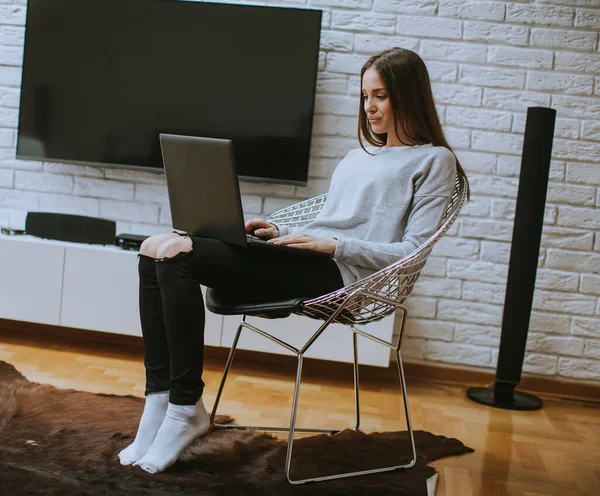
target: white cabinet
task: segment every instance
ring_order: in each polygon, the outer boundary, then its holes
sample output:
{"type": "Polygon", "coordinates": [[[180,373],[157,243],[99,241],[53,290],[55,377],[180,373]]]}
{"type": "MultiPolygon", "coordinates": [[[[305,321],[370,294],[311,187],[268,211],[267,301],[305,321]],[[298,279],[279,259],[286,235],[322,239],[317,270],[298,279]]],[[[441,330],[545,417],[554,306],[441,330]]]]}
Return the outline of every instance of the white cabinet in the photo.
{"type": "MultiPolygon", "coordinates": [[[[116,247],[43,240],[28,236],[12,236],[0,235],[0,256],[2,271],[0,287],[0,318],[64,326],[89,330],[128,335],[141,336],[138,296],[137,252],[122,250],[116,247]]],[[[322,322],[300,316],[292,315],[285,319],[248,318],[248,322],[300,348],[316,331],[322,322]]],[[[348,327],[336,324],[329,327],[313,345],[306,356],[314,358],[346,362],[352,362],[352,333],[348,327]]],[[[205,345],[230,347],[241,316],[221,316],[206,311],[205,345]]],[[[359,336],[359,363],[388,367],[390,355],[389,349],[359,336]]],[[[245,328],[238,348],[269,353],[286,354],[290,352],[269,340],[245,328]]],[[[393,315],[362,328],[368,332],[387,341],[391,340],[394,322],[393,315]]],[[[203,295],[207,288],[201,287],[203,295]]]]}
{"type": "Polygon", "coordinates": [[[0,236],[0,318],[25,321],[45,324],[58,325],[60,320],[60,306],[62,286],[64,252],[65,248],[59,244],[47,242],[33,242],[29,239],[10,236],[0,236]]]}

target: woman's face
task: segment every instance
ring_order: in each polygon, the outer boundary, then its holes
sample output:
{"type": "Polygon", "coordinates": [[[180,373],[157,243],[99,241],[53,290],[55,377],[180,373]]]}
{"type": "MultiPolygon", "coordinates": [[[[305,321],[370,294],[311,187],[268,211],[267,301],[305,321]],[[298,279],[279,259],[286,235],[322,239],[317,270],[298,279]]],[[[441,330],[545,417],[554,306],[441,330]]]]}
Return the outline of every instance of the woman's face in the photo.
{"type": "Polygon", "coordinates": [[[392,146],[401,144],[396,135],[394,124],[394,113],[390,101],[389,95],[381,78],[379,73],[375,68],[371,67],[364,72],[362,83],[362,94],[364,109],[367,115],[368,120],[374,133],[380,134],[387,133],[387,146],[392,146]]]}

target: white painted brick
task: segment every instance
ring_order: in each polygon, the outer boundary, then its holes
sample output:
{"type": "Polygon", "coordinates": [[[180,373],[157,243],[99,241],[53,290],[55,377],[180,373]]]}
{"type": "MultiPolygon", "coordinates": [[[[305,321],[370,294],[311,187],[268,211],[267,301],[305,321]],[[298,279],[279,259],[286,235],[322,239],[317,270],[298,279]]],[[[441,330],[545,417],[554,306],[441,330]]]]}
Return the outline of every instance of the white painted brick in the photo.
{"type": "Polygon", "coordinates": [[[445,126],[444,133],[449,144],[453,148],[470,148],[471,139],[470,135],[471,131],[467,129],[455,128],[456,127],[445,126]]]}
{"type": "Polygon", "coordinates": [[[397,46],[414,51],[417,49],[419,41],[415,39],[405,38],[398,36],[379,36],[375,34],[356,34],[354,43],[355,45],[355,52],[368,54],[370,56],[393,46],[397,46]]]}
{"type": "Polygon", "coordinates": [[[331,11],[329,10],[323,10],[322,13],[322,20],[321,24],[322,28],[326,28],[330,27],[331,23],[331,11]]]}
{"type": "Polygon", "coordinates": [[[424,40],[421,44],[421,50],[420,54],[424,60],[434,59],[433,60],[462,62],[471,63],[485,63],[487,56],[487,47],[482,45],[467,44],[461,43],[453,43],[430,40],[424,40]]]}
{"type": "Polygon", "coordinates": [[[571,323],[571,317],[569,316],[544,312],[544,313],[533,311],[530,318],[529,331],[538,331],[555,334],[569,334],[571,323]]]}
{"type": "Polygon", "coordinates": [[[479,106],[481,103],[482,93],[482,89],[480,88],[457,84],[441,83],[432,83],[432,89],[434,97],[437,103],[440,103],[454,105],[462,105],[479,106]]]}
{"type": "Polygon", "coordinates": [[[336,133],[340,136],[357,139],[358,130],[357,127],[358,126],[356,118],[343,117],[339,117],[338,120],[337,125],[335,129],[336,133]]]}
{"type": "Polygon", "coordinates": [[[14,109],[2,108],[0,115],[0,127],[6,127],[17,128],[18,124],[18,109],[14,109]]]}
{"type": "Polygon", "coordinates": [[[454,324],[450,323],[441,322],[433,320],[410,318],[407,322],[405,330],[405,336],[416,338],[423,338],[447,341],[451,341],[453,334],[454,324]]]}
{"type": "Polygon", "coordinates": [[[4,86],[20,88],[21,84],[21,68],[13,67],[0,67],[0,86],[4,86]]]}
{"type": "Polygon", "coordinates": [[[552,153],[558,159],[589,161],[595,161],[600,162],[600,147],[597,143],[562,139],[554,139],[552,153]]]}
{"type": "Polygon", "coordinates": [[[495,326],[499,326],[501,321],[502,313],[502,306],[465,301],[441,300],[438,304],[438,319],[446,321],[454,321],[495,326]]]}
{"type": "MultiPolygon", "coordinates": [[[[590,97],[583,97],[568,95],[552,95],[552,108],[556,109],[558,115],[565,117],[578,117],[586,119],[596,119],[599,114],[600,116],[600,100],[590,97]]],[[[551,106],[547,104],[543,106],[551,106]]]]}
{"type": "Polygon", "coordinates": [[[553,52],[545,50],[504,46],[490,46],[488,54],[488,61],[494,64],[500,65],[513,66],[542,69],[551,69],[553,60],[553,52]]]}
{"type": "MultiPolygon", "coordinates": [[[[597,0],[560,0],[560,3],[566,5],[583,6],[596,7],[598,4],[597,0]]],[[[545,3],[552,4],[557,3],[556,0],[538,0],[539,3],[545,3]]]]}
{"type": "Polygon", "coordinates": [[[594,230],[600,230],[600,210],[598,209],[577,207],[564,206],[560,205],[559,211],[557,224],[570,227],[576,227],[594,230]]]}
{"type": "Polygon", "coordinates": [[[482,1],[456,0],[439,0],[439,10],[438,15],[446,17],[457,17],[463,19],[493,20],[500,21],[504,19],[505,11],[505,7],[502,2],[482,1]]]}
{"type": "Polygon", "coordinates": [[[354,9],[369,9],[371,6],[371,0],[308,0],[308,4],[312,6],[327,7],[338,7],[354,9]]]}
{"type": "MultiPolygon", "coordinates": [[[[348,94],[355,98],[357,102],[360,102],[361,88],[361,82],[359,76],[346,76],[348,79],[348,91],[347,89],[348,94]]],[[[357,109],[354,115],[358,115],[358,111],[357,109]]],[[[357,108],[358,109],[358,104],[356,104],[357,108]]]]}
{"type": "Polygon", "coordinates": [[[600,359],[600,340],[586,340],[584,352],[584,358],[600,359]]]}
{"type": "Polygon", "coordinates": [[[512,198],[516,198],[518,187],[518,179],[510,177],[501,177],[485,175],[473,174],[469,176],[471,190],[478,193],[496,197],[512,198]]]}
{"type": "Polygon", "coordinates": [[[461,215],[466,216],[485,217],[489,217],[491,212],[491,200],[482,198],[471,197],[470,201],[463,207],[461,211],[461,215]]]}
{"type": "MultiPolygon", "coordinates": [[[[579,133],[580,121],[576,119],[557,118],[555,122],[554,136],[559,137],[576,139],[579,138],[579,133]]],[[[512,131],[514,132],[523,134],[526,126],[526,114],[514,114],[513,120],[512,131]]]]}
{"type": "Polygon", "coordinates": [[[12,66],[21,67],[23,59],[23,47],[15,46],[6,46],[0,45],[0,65],[12,66]]]}
{"type": "Polygon", "coordinates": [[[487,86],[507,88],[520,89],[525,87],[526,72],[523,70],[504,69],[500,71],[496,68],[482,66],[466,65],[460,65],[458,81],[460,83],[481,86],[487,86]]]}
{"type": "MultiPolygon", "coordinates": [[[[600,25],[600,12],[597,8],[593,10],[591,9],[577,9],[576,11],[575,26],[595,29],[597,30],[600,25]]],[[[592,4],[594,7],[598,7],[598,3],[592,4]]]]}
{"type": "Polygon", "coordinates": [[[600,319],[596,318],[588,318],[574,317],[571,330],[571,334],[579,336],[589,337],[600,338],[600,319]]]}
{"type": "MultiPolygon", "coordinates": [[[[589,275],[587,274],[581,274],[581,292],[591,294],[600,295],[600,276],[589,275]]],[[[600,322],[599,325],[600,328],[600,322]]]]}
{"type": "MultiPolygon", "coordinates": [[[[334,116],[320,115],[316,115],[313,120],[313,133],[320,135],[336,135],[338,122],[339,117],[334,116]]],[[[352,119],[354,121],[356,120],[352,119]]]]}
{"type": "Polygon", "coordinates": [[[322,51],[319,52],[318,61],[318,70],[319,72],[324,71],[327,65],[327,53],[322,51]]]}
{"type": "Polygon", "coordinates": [[[538,269],[535,285],[536,288],[561,291],[569,290],[577,292],[579,284],[579,274],[575,273],[558,271],[549,269],[538,269]]]}
{"type": "Polygon", "coordinates": [[[507,274],[507,266],[483,261],[462,260],[448,259],[447,273],[449,278],[462,279],[470,281],[489,282],[502,284],[506,284],[507,274]]]}
{"type": "Polygon", "coordinates": [[[547,201],[553,203],[593,206],[595,202],[595,191],[593,187],[579,186],[562,183],[548,183],[547,201]]]}
{"type": "Polygon", "coordinates": [[[139,182],[147,183],[164,184],[165,180],[164,170],[162,169],[155,172],[149,172],[126,169],[112,168],[105,168],[104,173],[106,178],[127,182],[129,181],[138,183],[139,182]]]}
{"type": "MultiPolygon", "coordinates": [[[[258,182],[240,181],[240,190],[242,194],[255,194],[273,196],[289,197],[290,199],[294,194],[295,190],[295,186],[287,184],[279,184],[258,182]]],[[[289,203],[293,203],[292,199],[289,203]]]]}
{"type": "MultiPolygon", "coordinates": [[[[130,232],[136,234],[151,236],[165,233],[172,232],[173,229],[171,225],[161,225],[141,223],[130,223],[130,230],[125,232],[130,232]]],[[[119,221],[118,224],[122,222],[119,221]]]]}
{"type": "Polygon", "coordinates": [[[434,38],[460,39],[462,27],[461,21],[434,17],[402,16],[398,16],[396,28],[397,33],[404,36],[414,36],[434,38]]]}
{"type": "Polygon", "coordinates": [[[103,169],[98,167],[69,164],[56,163],[44,162],[43,167],[44,172],[59,174],[65,174],[77,176],[104,177],[103,169]]]}
{"type": "Polygon", "coordinates": [[[600,72],[600,54],[587,54],[567,52],[555,52],[555,70],[560,71],[571,71],[590,72],[593,74],[600,72]]]}
{"type": "Polygon", "coordinates": [[[413,291],[413,295],[452,298],[459,299],[461,295],[461,281],[457,280],[430,278],[423,276],[418,281],[413,291]]]}
{"type": "Polygon", "coordinates": [[[595,87],[594,94],[596,95],[600,95],[600,77],[595,77],[595,87]]]}
{"type": "Polygon", "coordinates": [[[16,88],[0,88],[0,107],[18,109],[20,104],[20,90],[16,88]]]}
{"type": "Polygon", "coordinates": [[[427,259],[426,264],[422,270],[422,276],[441,277],[446,277],[446,260],[447,259],[430,255],[427,259]]]}
{"type": "Polygon", "coordinates": [[[472,365],[490,365],[491,359],[491,352],[489,348],[471,345],[429,341],[427,346],[426,357],[429,360],[472,365]]]}
{"type": "Polygon", "coordinates": [[[578,252],[563,250],[548,249],[546,263],[547,267],[582,272],[600,273],[600,254],[578,252]]]}
{"type": "Polygon", "coordinates": [[[331,114],[358,117],[358,111],[360,103],[359,99],[354,97],[335,95],[317,95],[315,101],[315,114],[331,114]]]}
{"type": "Polygon", "coordinates": [[[585,296],[580,294],[575,294],[553,291],[548,291],[536,290],[534,295],[533,306],[536,310],[544,310],[583,315],[593,315],[595,310],[596,300],[594,297],[585,296]]]}
{"type": "Polygon", "coordinates": [[[470,173],[491,174],[495,173],[497,160],[496,155],[485,153],[461,150],[456,152],[456,156],[467,173],[468,176],[470,173]]]}
{"type": "Polygon", "coordinates": [[[10,129],[1,129],[0,127],[0,147],[12,148],[14,145],[15,134],[14,130],[10,129]]]}
{"type": "Polygon", "coordinates": [[[42,163],[38,161],[34,161],[19,159],[13,159],[9,160],[0,160],[0,168],[5,168],[17,170],[42,171],[42,163]]]}
{"type": "MultiPolygon", "coordinates": [[[[166,205],[161,205],[159,208],[159,218],[158,220],[159,224],[164,225],[168,225],[172,224],[171,214],[170,207],[167,203],[166,205]]],[[[244,220],[248,220],[250,219],[246,219],[244,220]]]]}
{"type": "Polygon", "coordinates": [[[421,360],[424,358],[427,345],[427,340],[420,338],[414,338],[405,336],[402,340],[401,352],[403,358],[415,358],[421,360]]]}
{"type": "Polygon", "coordinates": [[[330,178],[332,172],[339,162],[339,159],[332,159],[317,157],[311,157],[309,164],[309,177],[313,177],[326,179],[330,178]]]}
{"type": "Polygon", "coordinates": [[[342,73],[354,75],[360,73],[362,67],[366,61],[364,56],[360,55],[341,53],[328,53],[327,70],[333,73],[342,73]]]}
{"type": "Polygon", "coordinates": [[[518,4],[510,4],[507,6],[506,21],[518,23],[540,25],[573,26],[575,15],[574,9],[569,7],[540,5],[518,4]]]}
{"type": "Polygon", "coordinates": [[[472,260],[478,258],[479,252],[479,242],[474,240],[469,240],[447,236],[444,236],[434,247],[432,253],[435,255],[461,259],[463,260],[468,259],[472,260]]]}
{"type": "Polygon", "coordinates": [[[568,94],[591,95],[593,86],[593,78],[589,76],[585,76],[570,74],[564,74],[553,72],[529,71],[527,78],[527,90],[558,91],[568,94]]]}
{"type": "Polygon", "coordinates": [[[463,299],[465,300],[504,305],[505,298],[506,283],[498,284],[494,284],[479,282],[465,281],[463,285],[463,299]]]}
{"type": "Polygon", "coordinates": [[[158,221],[159,217],[159,206],[155,205],[137,203],[102,199],[100,207],[100,213],[102,217],[115,220],[121,220],[144,223],[154,223],[158,221]]]}
{"type": "Polygon", "coordinates": [[[483,106],[490,108],[496,108],[506,110],[513,110],[521,112],[525,111],[529,106],[542,106],[546,107],[550,106],[550,95],[538,93],[519,91],[513,91],[485,88],[483,94],[483,106]]]}
{"type": "Polygon", "coordinates": [[[106,198],[126,201],[134,199],[134,184],[122,182],[101,179],[82,177],[76,177],[75,180],[74,194],[84,197],[106,198]]]}
{"type": "Polygon", "coordinates": [[[596,39],[596,33],[589,32],[559,29],[531,28],[531,46],[576,50],[583,51],[593,51],[596,39]]]}
{"type": "Polygon", "coordinates": [[[5,169],[0,169],[0,188],[13,188],[14,184],[14,179],[15,173],[13,170],[5,169]]]}
{"type": "Polygon", "coordinates": [[[511,241],[512,238],[513,224],[509,222],[494,221],[490,221],[482,219],[467,219],[465,218],[460,221],[460,233],[461,235],[469,238],[502,241],[511,241]]]}
{"type": "Polygon", "coordinates": [[[426,64],[430,79],[433,82],[452,83],[456,81],[457,77],[458,65],[455,63],[450,63],[435,61],[427,61],[427,64],[426,64]]]}
{"type": "Polygon", "coordinates": [[[484,261],[493,262],[497,263],[508,264],[509,261],[511,245],[508,243],[503,243],[488,241],[481,241],[481,260],[484,261]]]}
{"type": "Polygon", "coordinates": [[[600,186],[600,165],[579,163],[567,163],[566,170],[566,180],[571,182],[596,185],[600,186]]]}
{"type": "Polygon", "coordinates": [[[419,296],[410,296],[406,301],[406,305],[408,309],[408,315],[412,317],[423,318],[436,318],[436,299],[427,297],[419,296]]]}
{"type": "Polygon", "coordinates": [[[437,8],[437,0],[374,0],[374,5],[373,10],[376,12],[408,14],[435,15],[437,8]]]}
{"type": "MultiPolygon", "coordinates": [[[[520,157],[502,155],[498,157],[498,175],[507,176],[518,177],[520,173],[522,158],[520,157]]],[[[550,166],[549,179],[556,180],[563,180],[565,175],[565,163],[561,161],[556,161],[552,160],[550,166]]]]}
{"type": "MultiPolygon", "coordinates": [[[[133,198],[136,201],[147,203],[153,203],[168,204],[168,196],[166,184],[135,184],[135,192],[133,198]]],[[[128,196],[122,199],[129,199],[129,196],[128,196]]]]}
{"type": "Polygon", "coordinates": [[[269,216],[279,210],[287,207],[293,204],[294,202],[293,200],[282,198],[265,198],[263,206],[263,215],[269,216]]]}
{"type": "Polygon", "coordinates": [[[85,198],[69,195],[46,193],[40,195],[40,211],[72,214],[98,217],[100,213],[100,199],[85,198]]]}
{"type": "Polygon", "coordinates": [[[510,131],[511,126],[512,114],[508,112],[504,112],[489,110],[478,108],[448,107],[446,114],[446,121],[448,124],[477,129],[483,129],[501,131],[510,131]]]}
{"type": "Polygon", "coordinates": [[[498,327],[478,325],[462,324],[455,324],[454,337],[453,341],[459,343],[496,348],[498,347],[500,338],[500,328],[498,327]]]}
{"type": "Polygon", "coordinates": [[[526,27],[499,23],[487,23],[464,21],[464,31],[463,36],[465,40],[489,42],[501,42],[513,45],[527,45],[528,41],[528,30],[526,27]]]}
{"type": "Polygon", "coordinates": [[[546,375],[557,375],[558,358],[554,356],[532,353],[530,353],[525,356],[523,364],[523,371],[527,373],[546,375]]]}
{"type": "Polygon", "coordinates": [[[353,139],[337,137],[323,137],[317,136],[311,140],[311,156],[330,158],[343,158],[350,150],[358,147],[357,139],[353,139]]]}
{"type": "Polygon", "coordinates": [[[244,213],[253,214],[259,214],[262,212],[263,198],[255,195],[242,195],[242,208],[244,213]]]}
{"type": "Polygon", "coordinates": [[[73,180],[72,176],[45,173],[26,171],[17,171],[15,175],[15,185],[16,189],[21,190],[38,191],[50,193],[70,193],[73,189],[73,180]]]}
{"type": "MultiPolygon", "coordinates": [[[[514,220],[516,206],[516,202],[512,200],[493,200],[492,205],[492,217],[508,220],[514,220]]],[[[543,220],[545,224],[555,224],[557,213],[557,207],[547,205],[545,207],[543,220]]]]}
{"type": "Polygon", "coordinates": [[[354,44],[354,35],[350,33],[346,33],[325,30],[321,32],[320,49],[324,50],[340,52],[349,52],[353,50],[354,44]]]}
{"type": "Polygon", "coordinates": [[[588,360],[572,358],[560,358],[559,361],[558,373],[561,376],[579,379],[597,379],[600,375],[600,361],[588,360]]]}
{"type": "Polygon", "coordinates": [[[370,13],[357,13],[337,11],[333,11],[332,18],[332,27],[336,29],[359,31],[371,31],[379,34],[384,33],[392,34],[395,30],[396,16],[370,13]]]}
{"type": "Polygon", "coordinates": [[[600,252],[600,234],[598,233],[596,233],[596,237],[594,246],[594,250],[600,252]]]}
{"type": "Polygon", "coordinates": [[[25,7],[13,6],[12,4],[7,6],[0,6],[0,17],[2,24],[11,25],[25,26],[26,11],[25,7]]]}
{"type": "Polygon", "coordinates": [[[297,198],[307,199],[316,196],[327,193],[329,188],[330,180],[328,179],[326,180],[314,178],[316,179],[310,178],[306,187],[296,186],[294,196],[297,198]]]}
{"type": "Polygon", "coordinates": [[[24,46],[24,38],[25,30],[24,26],[0,26],[0,45],[19,46],[24,46]]]}
{"type": "Polygon", "coordinates": [[[582,126],[582,138],[600,141],[600,120],[594,121],[583,121],[582,126]]]}
{"type": "MultiPolygon", "coordinates": [[[[348,78],[346,75],[338,74],[334,74],[319,72],[317,79],[317,94],[326,93],[346,93],[347,89],[348,82],[348,78]]],[[[313,134],[317,132],[313,130],[313,134]]]]}
{"type": "Polygon", "coordinates": [[[528,339],[527,350],[545,353],[551,353],[561,355],[582,356],[583,352],[584,340],[580,338],[568,336],[550,336],[539,333],[530,333],[528,339]]]}

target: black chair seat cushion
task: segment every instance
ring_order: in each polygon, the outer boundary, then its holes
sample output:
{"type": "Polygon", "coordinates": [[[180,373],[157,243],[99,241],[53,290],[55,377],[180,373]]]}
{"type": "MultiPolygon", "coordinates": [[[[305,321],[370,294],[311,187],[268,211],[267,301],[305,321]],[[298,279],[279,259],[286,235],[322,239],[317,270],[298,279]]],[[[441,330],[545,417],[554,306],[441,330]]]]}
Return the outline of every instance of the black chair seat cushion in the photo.
{"type": "Polygon", "coordinates": [[[207,288],[205,302],[207,307],[211,312],[222,315],[244,315],[275,319],[288,317],[292,312],[301,310],[302,302],[311,298],[297,298],[275,301],[263,301],[253,302],[243,301],[243,297],[211,288],[207,288]]]}

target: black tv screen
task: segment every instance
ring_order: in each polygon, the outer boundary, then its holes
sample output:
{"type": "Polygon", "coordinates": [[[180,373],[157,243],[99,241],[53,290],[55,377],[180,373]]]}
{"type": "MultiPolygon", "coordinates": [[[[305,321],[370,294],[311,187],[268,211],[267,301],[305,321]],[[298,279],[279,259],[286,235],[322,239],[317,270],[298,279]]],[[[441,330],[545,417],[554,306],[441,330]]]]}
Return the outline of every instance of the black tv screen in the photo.
{"type": "Polygon", "coordinates": [[[300,184],[307,182],[322,12],[318,10],[165,0],[28,0],[17,152],[17,157],[125,167],[163,169],[158,134],[165,133],[232,139],[238,175],[244,178],[300,184]]]}

